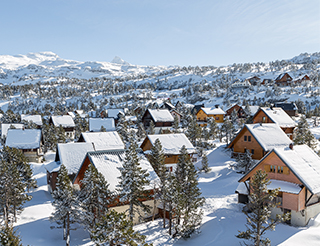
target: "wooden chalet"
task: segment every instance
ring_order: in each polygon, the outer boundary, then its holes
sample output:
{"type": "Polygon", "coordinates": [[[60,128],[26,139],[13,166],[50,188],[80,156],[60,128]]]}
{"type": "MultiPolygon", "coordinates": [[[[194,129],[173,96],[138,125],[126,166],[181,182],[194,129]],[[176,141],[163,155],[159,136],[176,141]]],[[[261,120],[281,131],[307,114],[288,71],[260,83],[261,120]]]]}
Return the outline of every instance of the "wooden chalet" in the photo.
{"type": "Polygon", "coordinates": [[[156,133],[159,133],[161,129],[166,130],[170,130],[173,124],[174,120],[174,119],[169,110],[167,109],[147,109],[142,118],[143,126],[144,124],[145,129],[148,129],[151,121],[154,123],[156,133]]]}
{"type": "Polygon", "coordinates": [[[72,181],[77,173],[84,158],[87,152],[94,151],[94,147],[92,143],[58,143],[55,158],[55,162],[51,163],[50,165],[46,166],[47,174],[47,182],[50,193],[56,188],[57,175],[60,168],[62,164],[66,167],[70,181],[72,181]]]}
{"type": "Polygon", "coordinates": [[[278,124],[283,131],[287,134],[290,139],[293,139],[293,133],[294,129],[296,126],[296,124],[292,119],[282,108],[278,107],[261,107],[256,113],[253,117],[253,124],[258,123],[274,123],[278,124]]]}
{"type": "Polygon", "coordinates": [[[118,132],[114,131],[110,131],[108,132],[89,132],[81,133],[78,142],[83,142],[92,144],[94,148],[94,150],[98,151],[101,150],[124,149],[126,147],[125,146],[118,132]]]}
{"type": "Polygon", "coordinates": [[[239,195],[239,202],[245,202],[249,200],[245,198],[250,194],[250,180],[257,170],[264,170],[266,171],[271,182],[267,189],[281,188],[274,202],[278,204],[272,211],[271,217],[275,218],[277,214],[282,214],[288,212],[291,214],[290,224],[297,226],[306,226],[309,220],[315,216],[320,212],[320,158],[315,152],[306,145],[299,145],[295,146],[291,145],[289,147],[281,148],[276,148],[272,150],[261,160],[246,174],[239,180],[240,183],[236,191],[239,195]]]}
{"type": "Polygon", "coordinates": [[[199,104],[201,105],[194,105],[194,106],[191,110],[191,114],[194,115],[196,115],[200,109],[205,107],[204,104],[199,104]]]}
{"type": "Polygon", "coordinates": [[[11,129],[19,129],[23,130],[25,128],[24,125],[25,124],[19,123],[2,123],[1,126],[1,138],[4,139],[6,138],[8,130],[11,129]]]}
{"type": "Polygon", "coordinates": [[[278,102],[273,106],[277,107],[282,108],[288,115],[292,117],[293,116],[298,116],[298,109],[295,103],[293,102],[287,103],[289,102],[278,102]]]}
{"type": "Polygon", "coordinates": [[[254,76],[249,77],[244,80],[250,81],[249,82],[250,84],[254,86],[260,84],[261,80],[258,76],[254,75],[254,76]]]}
{"type": "Polygon", "coordinates": [[[56,127],[60,127],[60,125],[62,126],[65,131],[65,135],[70,138],[73,139],[74,139],[75,135],[75,124],[72,117],[69,115],[63,115],[59,116],[51,116],[49,120],[49,123],[54,125],[56,127]]]}
{"type": "Polygon", "coordinates": [[[140,147],[144,152],[147,157],[150,152],[150,151],[156,140],[157,139],[159,139],[161,143],[165,156],[165,164],[167,168],[169,171],[173,171],[176,166],[179,157],[180,151],[184,144],[184,146],[186,146],[188,152],[193,161],[197,161],[193,157],[193,156],[196,152],[195,148],[186,136],[182,133],[178,134],[161,134],[149,135],[145,138],[140,147]]]}
{"type": "Polygon", "coordinates": [[[275,84],[279,86],[287,86],[291,84],[293,80],[293,78],[287,73],[283,73],[279,75],[275,80],[275,84]]]}
{"type": "Polygon", "coordinates": [[[252,154],[252,159],[259,160],[265,156],[271,150],[276,147],[285,147],[289,145],[292,141],[288,137],[281,129],[277,124],[266,124],[259,123],[255,124],[245,124],[243,128],[239,132],[236,136],[226,148],[232,149],[232,157],[236,157],[248,151],[252,154]]]}
{"type": "MultiPolygon", "coordinates": [[[[85,172],[90,164],[92,165],[102,174],[109,185],[109,190],[115,195],[112,199],[112,203],[109,205],[110,209],[114,209],[118,212],[127,212],[129,206],[127,202],[120,202],[117,188],[119,184],[119,178],[121,175],[120,169],[123,168],[125,157],[125,150],[109,150],[92,152],[88,152],[85,157],[74,179],[73,184],[81,189],[81,181],[84,177],[85,172]]],[[[145,219],[151,217],[154,213],[158,213],[158,208],[153,206],[154,202],[152,197],[148,196],[154,194],[154,184],[157,187],[160,181],[157,175],[149,162],[142,152],[139,152],[138,155],[140,159],[140,167],[148,172],[149,174],[148,178],[151,184],[145,187],[146,197],[143,201],[144,204],[151,206],[151,210],[149,214],[145,214],[145,219]],[[153,211],[154,208],[157,211],[153,211]]],[[[139,223],[139,219],[137,215],[134,219],[134,224],[139,223]]]]}
{"type": "Polygon", "coordinates": [[[294,79],[293,82],[295,85],[299,85],[303,84],[304,85],[308,85],[311,81],[309,76],[305,74],[306,75],[302,75],[294,79]]]}
{"type": "Polygon", "coordinates": [[[164,109],[168,109],[171,114],[174,117],[172,118],[177,117],[178,117],[178,121],[180,122],[182,117],[182,114],[178,112],[178,111],[175,106],[168,102],[164,102],[162,106],[159,108],[164,109]]]}
{"type": "Polygon", "coordinates": [[[16,148],[22,151],[22,152],[25,156],[30,162],[34,162],[41,163],[43,156],[42,147],[43,141],[42,137],[42,133],[40,129],[9,129],[7,133],[7,135],[5,145],[11,148],[16,148]]]}
{"type": "Polygon", "coordinates": [[[40,129],[42,128],[42,124],[43,124],[41,115],[31,115],[21,114],[21,121],[25,121],[32,122],[37,125],[37,128],[40,129]]]}
{"type": "Polygon", "coordinates": [[[207,121],[208,118],[214,118],[217,123],[222,123],[224,122],[224,118],[226,114],[219,106],[220,105],[215,105],[215,107],[211,108],[200,108],[200,109],[196,114],[197,120],[200,125],[205,125],[207,121]]]}

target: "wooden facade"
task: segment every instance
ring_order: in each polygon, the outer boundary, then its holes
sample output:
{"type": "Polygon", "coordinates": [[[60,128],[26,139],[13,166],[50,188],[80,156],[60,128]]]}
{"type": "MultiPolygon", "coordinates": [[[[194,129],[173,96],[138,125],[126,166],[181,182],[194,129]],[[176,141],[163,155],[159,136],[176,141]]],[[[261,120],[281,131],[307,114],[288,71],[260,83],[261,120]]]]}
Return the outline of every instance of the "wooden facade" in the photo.
{"type": "Polygon", "coordinates": [[[215,118],[213,119],[218,123],[223,123],[224,121],[224,114],[206,114],[202,108],[200,108],[200,110],[196,113],[197,121],[202,122],[207,122],[207,119],[211,117],[211,118],[215,118]]]}
{"type": "Polygon", "coordinates": [[[226,114],[227,116],[231,116],[232,112],[235,111],[237,112],[238,118],[246,118],[246,114],[243,108],[241,108],[243,107],[237,104],[234,105],[227,110],[226,109],[226,114]]]}
{"type": "Polygon", "coordinates": [[[285,74],[280,74],[275,80],[275,84],[279,86],[286,86],[290,85],[293,80],[293,78],[287,73],[283,73],[285,74]]]}
{"type": "Polygon", "coordinates": [[[150,125],[151,120],[153,122],[155,127],[171,127],[173,125],[173,121],[156,121],[152,116],[149,111],[150,110],[146,110],[146,111],[142,118],[142,121],[145,128],[146,130],[150,125]]]}

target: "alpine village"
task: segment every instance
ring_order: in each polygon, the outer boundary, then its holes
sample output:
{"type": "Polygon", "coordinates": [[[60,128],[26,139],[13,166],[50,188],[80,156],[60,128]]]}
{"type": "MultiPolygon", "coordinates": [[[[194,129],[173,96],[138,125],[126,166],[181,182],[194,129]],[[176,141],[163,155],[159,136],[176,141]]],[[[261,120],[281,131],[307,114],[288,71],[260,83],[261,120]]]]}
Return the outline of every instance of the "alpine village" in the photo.
{"type": "Polygon", "coordinates": [[[62,59],[52,52],[41,52],[18,57],[0,56],[0,120],[1,124],[0,185],[0,210],[2,221],[0,236],[1,245],[8,245],[5,240],[12,240],[13,245],[221,245],[251,244],[256,245],[278,245],[306,231],[316,230],[319,241],[320,215],[320,125],[320,53],[305,53],[288,60],[279,60],[267,63],[248,63],[217,67],[212,66],[196,67],[159,67],[132,65],[118,58],[111,62],[86,64],[62,59]],[[21,58],[18,66],[9,66],[21,58]]]}

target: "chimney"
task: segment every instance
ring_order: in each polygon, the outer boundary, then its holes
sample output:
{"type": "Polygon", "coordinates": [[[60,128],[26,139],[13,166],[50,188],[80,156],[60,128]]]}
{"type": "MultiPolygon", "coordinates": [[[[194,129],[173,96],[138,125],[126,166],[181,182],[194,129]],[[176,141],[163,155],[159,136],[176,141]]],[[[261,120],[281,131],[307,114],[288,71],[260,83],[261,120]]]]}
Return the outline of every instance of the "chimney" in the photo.
{"type": "Polygon", "coordinates": [[[96,151],[95,145],[93,141],[92,143],[94,151],[96,151]]]}
{"type": "Polygon", "coordinates": [[[293,143],[290,143],[289,146],[290,149],[293,150],[293,143]]]}
{"type": "Polygon", "coordinates": [[[270,108],[272,111],[273,109],[273,105],[271,103],[270,108]]]}
{"type": "Polygon", "coordinates": [[[216,103],[215,108],[219,108],[219,104],[217,104],[216,103]]]}

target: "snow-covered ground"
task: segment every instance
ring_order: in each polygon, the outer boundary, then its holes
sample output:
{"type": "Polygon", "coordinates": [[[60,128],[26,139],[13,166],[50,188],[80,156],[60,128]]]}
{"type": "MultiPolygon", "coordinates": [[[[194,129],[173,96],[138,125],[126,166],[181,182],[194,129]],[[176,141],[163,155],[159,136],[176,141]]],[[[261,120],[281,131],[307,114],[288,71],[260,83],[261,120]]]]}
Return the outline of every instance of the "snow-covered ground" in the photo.
{"type": "MultiPolygon", "coordinates": [[[[208,152],[208,159],[211,170],[208,174],[202,173],[199,176],[199,185],[206,200],[203,210],[204,212],[202,232],[188,240],[182,240],[172,239],[167,233],[167,229],[162,229],[162,219],[135,226],[135,229],[147,236],[147,241],[152,242],[154,246],[181,245],[200,245],[204,246],[215,245],[239,245],[240,240],[235,237],[239,230],[245,230],[246,216],[241,212],[243,205],[237,203],[237,196],[234,192],[238,184],[238,179],[242,176],[230,168],[230,164],[234,163],[234,160],[230,158],[230,153],[226,151],[223,144],[217,143],[217,147],[208,152]]],[[[25,208],[19,217],[18,221],[15,225],[22,238],[23,245],[44,246],[66,245],[62,237],[62,229],[49,229],[55,225],[49,221],[49,217],[53,210],[51,204],[52,198],[47,188],[46,181],[46,171],[45,166],[50,164],[54,158],[53,153],[46,156],[47,163],[43,164],[32,164],[35,176],[38,183],[38,188],[32,192],[33,199],[25,204],[25,208]]],[[[295,227],[284,224],[278,225],[275,231],[267,232],[266,236],[270,238],[272,245],[310,245],[320,245],[320,215],[307,227],[295,227]]],[[[94,245],[90,240],[89,234],[80,227],[71,231],[71,245],[94,245]]],[[[201,166],[201,160],[195,166],[201,166]]]]}

